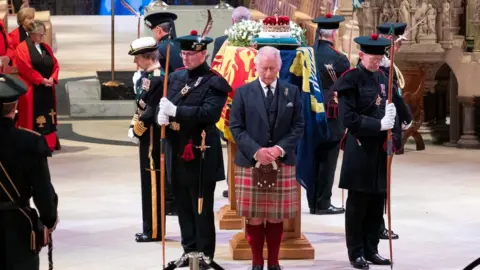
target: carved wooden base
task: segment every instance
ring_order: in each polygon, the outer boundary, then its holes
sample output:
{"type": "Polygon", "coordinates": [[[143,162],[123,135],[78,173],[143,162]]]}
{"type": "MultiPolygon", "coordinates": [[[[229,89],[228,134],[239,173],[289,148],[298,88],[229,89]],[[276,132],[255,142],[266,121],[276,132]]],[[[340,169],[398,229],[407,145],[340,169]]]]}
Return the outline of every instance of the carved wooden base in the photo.
{"type": "Polygon", "coordinates": [[[216,217],[219,222],[219,228],[222,230],[241,230],[243,226],[243,218],[236,215],[236,210],[232,210],[230,206],[231,205],[225,205],[217,212],[216,217]]]}
{"type": "MultiPolygon", "coordinates": [[[[314,259],[315,255],[314,248],[302,233],[300,238],[284,239],[281,244],[279,256],[279,260],[292,259],[314,259]]],[[[242,232],[235,235],[230,242],[230,253],[234,260],[252,260],[251,250],[243,232],[242,232]]],[[[265,259],[267,259],[268,253],[267,246],[265,242],[263,254],[265,259]]]]}

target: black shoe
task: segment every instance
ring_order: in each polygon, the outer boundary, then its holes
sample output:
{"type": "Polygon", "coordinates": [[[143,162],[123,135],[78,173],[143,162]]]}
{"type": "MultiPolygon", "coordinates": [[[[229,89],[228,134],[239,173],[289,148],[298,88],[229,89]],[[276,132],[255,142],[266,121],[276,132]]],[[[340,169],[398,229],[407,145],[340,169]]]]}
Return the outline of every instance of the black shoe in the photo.
{"type": "Polygon", "coordinates": [[[316,215],[322,215],[337,214],[341,214],[345,212],[345,209],[343,208],[338,208],[332,205],[331,204],[328,208],[324,209],[316,209],[315,212],[316,215]]]}
{"type": "Polygon", "coordinates": [[[352,266],[353,267],[357,269],[369,269],[369,265],[366,259],[362,256],[355,259],[356,260],[350,261],[350,262],[352,266]]]}
{"type": "Polygon", "coordinates": [[[391,261],[388,259],[384,258],[378,254],[375,254],[371,256],[367,256],[367,260],[371,262],[372,264],[379,265],[391,265],[391,261]]]}
{"type": "Polygon", "coordinates": [[[283,268],[281,266],[277,265],[275,266],[268,266],[268,268],[266,269],[271,270],[282,270],[283,268]]]}
{"type": "Polygon", "coordinates": [[[312,208],[310,208],[310,214],[316,214],[316,210],[312,208]]]}
{"type": "Polygon", "coordinates": [[[202,259],[200,259],[199,262],[199,268],[200,270],[204,270],[211,269],[211,267],[202,259]]]}
{"type": "Polygon", "coordinates": [[[224,190],[223,192],[223,196],[224,198],[228,198],[228,190],[224,190]]]}
{"type": "Polygon", "coordinates": [[[179,215],[176,213],[178,213],[176,204],[172,201],[168,200],[167,202],[166,200],[165,210],[165,214],[169,216],[175,216],[179,215]]]}
{"type": "Polygon", "coordinates": [[[258,265],[254,265],[250,268],[248,269],[251,270],[262,270],[265,268],[262,266],[258,265]]]}
{"type": "Polygon", "coordinates": [[[176,268],[181,268],[188,267],[189,265],[189,260],[188,256],[184,253],[180,258],[174,261],[169,262],[168,265],[175,265],[175,263],[179,260],[181,260],[180,263],[176,268]]]}
{"type": "MultiPolygon", "coordinates": [[[[385,229],[379,233],[379,239],[386,240],[390,239],[389,238],[389,234],[387,229],[385,229]]],[[[391,234],[393,240],[399,239],[399,235],[395,234],[392,230],[391,232],[392,236],[391,234]]]]}
{"type": "Polygon", "coordinates": [[[140,233],[135,235],[135,241],[138,242],[156,242],[161,241],[161,237],[153,238],[152,239],[151,235],[143,233],[140,233]]]}

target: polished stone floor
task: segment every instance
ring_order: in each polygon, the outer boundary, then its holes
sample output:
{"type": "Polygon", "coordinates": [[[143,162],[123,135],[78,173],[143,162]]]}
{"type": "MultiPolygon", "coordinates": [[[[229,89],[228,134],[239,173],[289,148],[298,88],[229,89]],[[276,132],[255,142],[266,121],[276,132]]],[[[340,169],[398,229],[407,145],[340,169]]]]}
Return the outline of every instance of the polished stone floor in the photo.
{"type": "MultiPolygon", "coordinates": [[[[140,231],[141,223],[140,184],[137,148],[126,140],[129,119],[70,120],[65,114],[60,120],[59,133],[64,147],[49,160],[53,182],[60,198],[60,223],[54,236],[55,244],[54,253],[55,269],[130,270],[161,269],[162,252],[160,243],[137,244],[134,240],[134,234],[140,231]]],[[[395,157],[393,168],[393,230],[400,235],[400,239],[393,242],[395,269],[402,270],[430,269],[441,270],[460,270],[480,255],[480,211],[476,210],[480,202],[480,152],[427,145],[427,150],[421,152],[409,151],[404,155],[395,157]]],[[[84,76],[94,76],[96,70],[108,70],[110,66],[110,18],[90,16],[64,17],[52,17],[55,39],[56,55],[60,63],[60,77],[65,81],[84,76]]],[[[344,233],[344,216],[313,216],[309,214],[303,196],[302,230],[315,248],[315,260],[282,262],[286,269],[350,269],[346,253],[344,233]]],[[[117,22],[115,65],[118,70],[134,70],[132,59],[127,54],[129,42],[136,38],[136,21],[133,17],[123,16],[117,22]]],[[[231,261],[228,249],[228,242],[237,231],[218,231],[216,259],[227,269],[247,269],[248,261],[231,261]]],[[[167,260],[176,259],[182,252],[179,241],[180,237],[178,222],[175,217],[167,217],[167,260]]],[[[220,195],[227,186],[224,181],[217,185],[215,205],[216,210],[228,202],[220,195]]],[[[60,108],[67,108],[68,102],[60,86],[57,91],[60,108]]],[[[341,191],[337,188],[333,189],[333,203],[341,206],[341,191]]],[[[379,252],[388,257],[388,246],[386,241],[382,241],[379,252]]],[[[42,252],[42,270],[47,268],[46,253],[42,252]]],[[[14,18],[10,18],[10,27],[15,25],[14,18]]],[[[389,267],[373,267],[370,269],[386,269],[389,267]]]]}
{"type": "MultiPolygon", "coordinates": [[[[60,215],[61,221],[55,234],[55,251],[54,256],[57,269],[161,269],[162,252],[160,243],[134,243],[134,234],[139,231],[141,218],[140,190],[137,148],[126,140],[126,132],[129,120],[76,120],[62,119],[60,132],[63,148],[50,159],[52,178],[60,198],[60,215]]],[[[417,152],[410,149],[405,155],[395,157],[393,168],[393,203],[392,210],[394,231],[400,234],[400,239],[393,242],[395,269],[411,270],[416,269],[461,269],[479,255],[479,242],[480,213],[475,210],[480,203],[479,193],[480,189],[480,152],[433,146],[428,146],[427,151],[417,152]]],[[[315,260],[282,262],[286,269],[349,269],[346,253],[344,234],[344,215],[328,216],[313,216],[308,213],[304,197],[302,203],[302,230],[315,248],[315,260]]],[[[231,261],[228,250],[228,242],[237,231],[218,231],[217,260],[227,269],[247,269],[248,261],[231,261]]],[[[179,227],[176,217],[167,217],[167,260],[172,260],[181,254],[179,227]]],[[[228,202],[220,195],[227,185],[224,181],[217,185],[215,204],[217,210],[228,202]]],[[[335,205],[341,205],[341,191],[334,187],[333,201],[335,205]]],[[[382,241],[379,252],[388,257],[388,241],[382,241]]],[[[386,269],[386,267],[372,267],[372,269],[386,269]]]]}

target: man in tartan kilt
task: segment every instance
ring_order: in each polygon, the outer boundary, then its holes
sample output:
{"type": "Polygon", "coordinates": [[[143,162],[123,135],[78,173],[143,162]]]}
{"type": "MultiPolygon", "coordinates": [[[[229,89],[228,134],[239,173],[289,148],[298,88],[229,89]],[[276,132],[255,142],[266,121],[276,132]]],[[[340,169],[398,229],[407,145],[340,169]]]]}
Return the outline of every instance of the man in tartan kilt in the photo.
{"type": "Polygon", "coordinates": [[[300,91],[297,87],[277,78],[282,62],[280,55],[280,51],[275,48],[267,46],[259,50],[255,61],[259,79],[238,88],[233,99],[230,122],[230,129],[238,148],[235,160],[236,167],[235,176],[237,207],[237,215],[247,217],[246,234],[252,253],[252,270],[262,270],[264,265],[263,250],[265,238],[268,246],[268,270],[281,270],[278,257],[283,233],[283,220],[294,218],[298,213],[298,204],[295,165],[296,157],[296,147],[303,133],[304,127],[300,91]],[[269,187],[261,187],[259,183],[255,184],[252,175],[253,169],[258,163],[266,165],[274,163],[278,165],[277,180],[269,187]]]}

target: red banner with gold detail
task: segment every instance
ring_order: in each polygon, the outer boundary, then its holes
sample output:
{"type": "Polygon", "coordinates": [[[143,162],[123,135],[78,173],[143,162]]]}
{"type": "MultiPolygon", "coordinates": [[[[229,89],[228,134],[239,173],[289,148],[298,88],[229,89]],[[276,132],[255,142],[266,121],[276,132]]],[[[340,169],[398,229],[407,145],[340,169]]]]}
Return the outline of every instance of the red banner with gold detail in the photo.
{"type": "Polygon", "coordinates": [[[257,54],[257,50],[253,48],[239,47],[227,46],[227,42],[223,44],[213,61],[211,68],[221,74],[228,82],[232,86],[232,91],[229,95],[222,112],[221,119],[217,122],[216,126],[223,134],[224,138],[230,142],[233,142],[233,138],[229,128],[230,108],[236,89],[256,79],[257,77],[255,66],[255,58],[257,54]]]}

